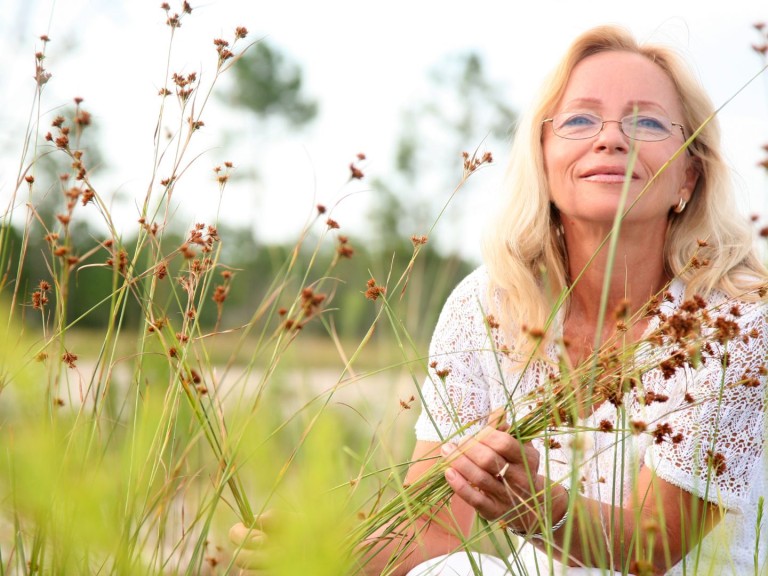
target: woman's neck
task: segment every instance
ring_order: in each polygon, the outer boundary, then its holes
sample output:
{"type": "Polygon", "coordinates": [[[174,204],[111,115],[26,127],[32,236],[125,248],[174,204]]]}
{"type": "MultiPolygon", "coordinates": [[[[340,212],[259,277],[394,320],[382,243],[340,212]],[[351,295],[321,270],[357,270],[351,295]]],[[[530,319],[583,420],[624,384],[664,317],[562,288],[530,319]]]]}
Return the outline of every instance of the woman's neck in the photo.
{"type": "Polygon", "coordinates": [[[665,269],[663,252],[665,231],[636,229],[634,234],[629,230],[623,229],[615,251],[613,262],[609,263],[609,242],[601,246],[605,233],[593,233],[572,227],[565,229],[565,243],[568,256],[568,272],[573,284],[569,307],[569,316],[575,314],[579,319],[596,325],[602,306],[606,274],[610,275],[604,312],[610,314],[621,307],[630,315],[642,308],[650,298],[664,288],[670,279],[665,269]]]}

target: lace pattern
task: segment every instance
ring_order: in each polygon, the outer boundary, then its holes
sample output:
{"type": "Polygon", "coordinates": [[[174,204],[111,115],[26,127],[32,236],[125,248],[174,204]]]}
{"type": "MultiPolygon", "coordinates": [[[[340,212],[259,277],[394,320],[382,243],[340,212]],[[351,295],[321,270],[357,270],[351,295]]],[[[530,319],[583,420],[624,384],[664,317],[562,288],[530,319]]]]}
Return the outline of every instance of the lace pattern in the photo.
{"type": "MultiPolygon", "coordinates": [[[[764,451],[766,378],[764,365],[768,354],[768,324],[765,305],[742,303],[734,310],[724,295],[715,294],[708,299],[706,307],[739,326],[741,335],[722,344],[710,333],[712,344],[699,367],[681,366],[670,375],[659,368],[646,371],[639,386],[626,394],[620,411],[606,401],[579,423],[584,430],[576,438],[573,433],[553,431],[550,438],[533,441],[542,454],[540,472],[569,485],[575,477],[580,491],[587,497],[620,504],[628,500],[637,470],[643,465],[651,467],[659,477],[727,509],[726,516],[702,542],[699,557],[727,563],[729,574],[735,566],[752,569],[756,534],[758,497],[768,494],[768,461],[764,451]],[[649,432],[667,424],[669,432],[658,443],[652,434],[633,434],[631,424],[643,423],[649,432]],[[669,397],[666,402],[643,402],[648,392],[669,397]],[[608,423],[610,432],[599,432],[600,423],[608,423]],[[751,385],[733,385],[746,378],[752,378],[751,385]],[[728,539],[727,555],[722,554],[723,539],[728,539]],[[620,461],[631,465],[617,466],[620,461]]],[[[487,323],[489,279],[483,266],[464,279],[452,293],[441,312],[430,347],[430,369],[422,389],[424,405],[416,426],[416,439],[428,441],[456,440],[481,430],[490,412],[509,403],[517,413],[529,409],[519,403],[557,370],[558,347],[551,343],[543,359],[532,362],[522,374],[510,361],[511,356],[499,330],[490,331],[487,323]]],[[[684,284],[675,280],[670,288],[671,298],[661,304],[661,315],[671,316],[683,304],[684,284]]],[[[668,573],[682,574],[683,566],[692,566],[688,557],[668,573]]],[[[768,524],[762,528],[763,556],[767,545],[768,524]]],[[[646,334],[658,327],[660,319],[654,316],[646,334]]]]}

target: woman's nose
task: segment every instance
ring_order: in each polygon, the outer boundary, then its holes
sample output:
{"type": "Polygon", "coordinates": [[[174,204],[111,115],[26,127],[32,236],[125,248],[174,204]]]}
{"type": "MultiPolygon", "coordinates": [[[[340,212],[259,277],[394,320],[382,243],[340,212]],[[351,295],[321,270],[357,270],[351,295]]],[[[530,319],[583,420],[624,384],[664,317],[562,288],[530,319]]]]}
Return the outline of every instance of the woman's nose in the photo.
{"type": "Polygon", "coordinates": [[[607,149],[613,151],[624,152],[628,152],[629,148],[629,137],[623,132],[621,121],[615,120],[605,120],[601,131],[595,136],[594,147],[599,150],[607,149]]]}

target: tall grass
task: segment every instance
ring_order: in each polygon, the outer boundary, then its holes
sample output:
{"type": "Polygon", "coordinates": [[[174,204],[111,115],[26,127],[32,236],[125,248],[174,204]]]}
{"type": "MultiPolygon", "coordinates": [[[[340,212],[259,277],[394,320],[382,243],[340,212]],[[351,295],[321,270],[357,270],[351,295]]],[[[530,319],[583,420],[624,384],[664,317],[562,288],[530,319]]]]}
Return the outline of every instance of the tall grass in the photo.
{"type": "MultiPolygon", "coordinates": [[[[237,520],[250,523],[267,508],[280,511],[272,536],[276,551],[269,559],[277,573],[343,574],[351,563],[343,544],[380,471],[405,460],[407,451],[395,441],[406,436],[415,402],[410,382],[421,377],[421,344],[411,340],[389,351],[385,310],[375,308],[374,296],[388,292],[400,303],[386,309],[397,314],[414,304],[401,296],[411,280],[422,291],[425,268],[418,258],[428,236],[413,236],[413,252],[404,268],[369,266],[368,285],[345,286],[348,260],[360,256],[335,219],[334,206],[312,205],[301,232],[267,283],[251,294],[249,307],[228,315],[229,298],[240,274],[224,257],[228,240],[216,220],[188,225],[179,214],[178,203],[191,189],[206,185],[225,196],[235,165],[227,159],[219,161],[207,184],[190,179],[190,167],[199,160],[195,145],[213,127],[205,124],[207,107],[222,78],[250,46],[244,26],[210,45],[215,71],[176,72],[174,42],[193,9],[184,1],[177,12],[162,4],[168,35],[167,68],[161,86],[148,182],[136,209],[136,228],[119,229],[103,177],[95,170],[98,149],[89,138],[92,117],[79,96],[68,109],[46,101],[48,37],[40,37],[43,49],[35,55],[34,91],[15,184],[0,227],[0,352],[2,365],[0,416],[0,574],[215,574],[235,572],[227,530],[237,520]],[[375,318],[364,337],[354,342],[336,331],[336,297],[350,291],[375,318]]],[[[364,156],[360,153],[349,166],[349,181],[363,178],[364,156]]],[[[466,159],[466,177],[491,157],[466,159]]],[[[400,325],[393,333],[410,336],[400,325]]],[[[444,267],[437,276],[456,273],[444,267]]]]}
{"type": "MultiPolygon", "coordinates": [[[[177,199],[184,196],[193,143],[203,125],[207,104],[219,80],[248,48],[246,28],[236,28],[231,38],[213,40],[215,71],[204,86],[202,73],[174,73],[173,41],[193,9],[184,1],[178,14],[163,4],[169,35],[168,67],[162,85],[149,181],[138,207],[136,230],[118,230],[98,176],[92,170],[92,153],[82,145],[92,120],[79,97],[70,112],[48,116],[46,99],[48,37],[41,38],[44,49],[35,55],[36,85],[14,190],[0,228],[2,336],[2,420],[0,574],[67,573],[169,574],[174,573],[223,573],[230,570],[225,528],[237,519],[252,523],[255,512],[290,494],[295,506],[313,506],[319,513],[318,495],[338,481],[318,459],[304,456],[307,449],[338,458],[339,426],[326,422],[335,419],[327,405],[331,395],[313,383],[301,391],[301,352],[292,352],[307,323],[324,324],[332,337],[333,325],[325,318],[338,283],[334,269],[355,252],[323,206],[316,209],[265,294],[254,294],[250,316],[228,324],[223,315],[236,272],[224,264],[217,221],[192,225],[175,244],[177,199]],[[97,274],[108,275],[110,290],[90,302],[84,313],[72,314],[71,303],[97,274]],[[97,220],[106,235],[85,248],[78,241],[76,225],[97,220]],[[43,272],[31,288],[24,280],[31,262],[43,259],[43,272]],[[95,313],[108,318],[99,332],[80,330],[95,313]],[[49,157],[66,168],[50,182],[44,163],[49,157]],[[164,140],[162,126],[178,117],[171,139],[164,140]],[[301,463],[302,474],[291,476],[293,462],[301,463]],[[43,241],[43,256],[29,250],[43,241]]],[[[334,511],[338,498],[327,500],[326,526],[313,526],[330,541],[343,525],[334,511]]],[[[208,186],[224,194],[234,165],[222,160],[208,186]]],[[[312,554],[333,556],[319,538],[312,554]]],[[[334,383],[340,382],[344,361],[338,360],[334,383]]],[[[365,443],[355,442],[349,453],[364,450],[365,443]]],[[[295,527],[305,531],[313,525],[304,521],[295,527]]]]}
{"type": "MultiPolygon", "coordinates": [[[[228,40],[214,40],[215,70],[209,83],[202,85],[203,73],[173,73],[173,41],[192,9],[184,1],[178,14],[163,4],[169,37],[168,67],[163,78],[149,181],[136,213],[136,230],[119,230],[83,142],[92,119],[79,98],[68,113],[50,116],[45,102],[47,38],[36,58],[35,86],[14,191],[0,226],[0,550],[0,574],[236,574],[226,533],[235,520],[252,524],[268,509],[273,516],[265,563],[276,574],[341,574],[359,569],[356,544],[380,527],[402,525],[440,505],[448,494],[439,467],[419,485],[402,488],[409,450],[406,442],[427,367],[424,343],[413,338],[404,316],[414,312],[408,297],[414,289],[437,292],[434,278],[425,280],[419,259],[430,232],[412,237],[413,253],[403,268],[372,270],[367,285],[344,287],[344,265],[356,253],[334,219],[333,207],[314,206],[300,234],[265,291],[254,295],[248,317],[227,318],[227,298],[238,277],[222,256],[227,240],[216,221],[189,225],[179,241],[175,201],[186,193],[193,142],[200,138],[208,103],[221,78],[248,47],[246,28],[237,28],[228,40]],[[367,334],[351,343],[338,336],[334,319],[335,296],[346,288],[376,312],[367,334]],[[73,315],[71,302],[95,274],[107,274],[110,289],[73,315]],[[85,220],[98,220],[107,234],[85,247],[78,241],[75,226],[85,220]],[[47,182],[45,158],[60,158],[67,171],[47,182]],[[168,116],[179,117],[171,139],[163,141],[160,128],[168,116]],[[311,355],[331,357],[324,372],[307,370],[311,355]],[[90,316],[101,314],[108,320],[99,330],[82,330],[90,316]],[[43,260],[32,286],[23,282],[32,260],[43,260]],[[53,211],[43,201],[49,187],[58,200],[53,211]],[[29,250],[42,240],[46,248],[42,256],[29,250]],[[316,325],[324,338],[305,338],[316,325]]],[[[550,400],[511,430],[523,440],[548,434],[553,414],[568,419],[579,410],[575,381],[594,383],[607,358],[597,355],[594,363],[579,367],[545,393],[550,400]]],[[[483,523],[464,545],[507,555],[516,543],[495,531],[498,526],[483,523]]],[[[225,193],[234,164],[222,159],[211,177],[211,188],[225,193]]],[[[466,155],[463,174],[455,192],[492,157],[466,155]]],[[[363,177],[360,156],[350,166],[350,180],[363,177]]]]}

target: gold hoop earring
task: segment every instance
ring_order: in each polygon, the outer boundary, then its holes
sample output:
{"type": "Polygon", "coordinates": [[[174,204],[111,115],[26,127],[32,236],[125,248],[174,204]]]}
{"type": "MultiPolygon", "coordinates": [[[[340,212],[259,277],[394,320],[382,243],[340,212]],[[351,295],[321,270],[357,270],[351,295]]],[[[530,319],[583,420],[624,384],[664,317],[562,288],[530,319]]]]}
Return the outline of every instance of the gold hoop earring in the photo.
{"type": "Polygon", "coordinates": [[[678,203],[675,207],[674,205],[673,211],[678,214],[682,213],[685,209],[687,203],[681,196],[678,203]]]}

